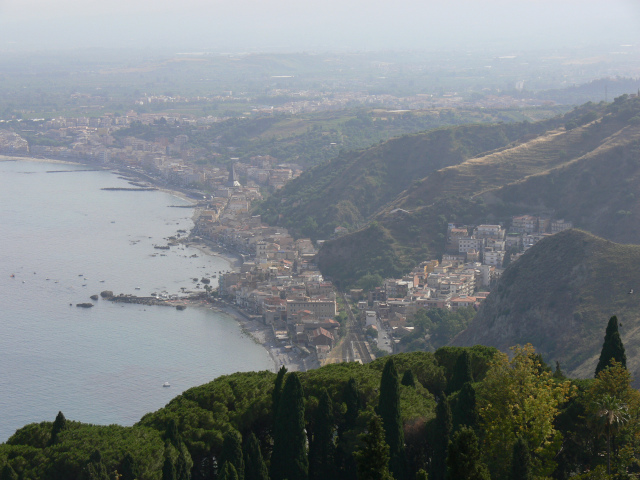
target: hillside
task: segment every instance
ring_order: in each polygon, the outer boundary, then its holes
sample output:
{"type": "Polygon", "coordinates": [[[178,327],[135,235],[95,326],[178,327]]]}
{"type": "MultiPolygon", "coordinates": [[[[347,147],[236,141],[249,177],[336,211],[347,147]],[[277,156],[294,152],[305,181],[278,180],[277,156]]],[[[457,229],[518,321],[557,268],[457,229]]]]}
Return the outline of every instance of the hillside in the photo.
{"type": "MultiPolygon", "coordinates": [[[[425,253],[435,257],[443,252],[447,223],[508,223],[513,214],[543,214],[573,221],[574,225],[604,236],[610,240],[626,242],[640,242],[640,229],[636,220],[640,214],[640,184],[635,180],[640,174],[640,164],[637,159],[640,146],[640,98],[623,98],[610,105],[586,105],[563,118],[564,126],[549,129],[540,135],[532,134],[503,147],[438,170],[413,183],[373,217],[386,236],[388,245],[386,265],[411,265],[426,258],[425,253]]],[[[378,273],[384,276],[395,275],[403,268],[389,269],[366,259],[364,265],[348,259],[374,257],[357,240],[372,236],[372,231],[368,225],[362,230],[326,243],[320,252],[319,264],[323,272],[345,286],[355,283],[363,272],[378,273]]]]}
{"type": "Polygon", "coordinates": [[[296,234],[309,236],[315,239],[330,237],[338,225],[354,229],[368,221],[371,216],[415,182],[441,169],[459,164],[472,157],[486,151],[501,148],[526,135],[538,135],[559,124],[561,120],[557,119],[535,123],[495,124],[477,124],[437,129],[423,134],[409,135],[387,141],[369,149],[342,154],[333,160],[309,170],[269,198],[253,211],[257,214],[261,214],[267,223],[276,223],[288,227],[296,234]]]}
{"type": "Polygon", "coordinates": [[[628,366],[634,378],[640,379],[640,298],[640,272],[636,267],[640,262],[640,246],[617,244],[578,230],[569,230],[542,240],[506,269],[496,287],[487,298],[469,328],[460,334],[451,342],[455,345],[472,345],[480,343],[505,350],[516,344],[532,343],[548,362],[559,361],[564,371],[573,376],[588,378],[593,376],[602,345],[606,325],[610,316],[617,315],[621,323],[621,337],[627,350],[628,366]]]}

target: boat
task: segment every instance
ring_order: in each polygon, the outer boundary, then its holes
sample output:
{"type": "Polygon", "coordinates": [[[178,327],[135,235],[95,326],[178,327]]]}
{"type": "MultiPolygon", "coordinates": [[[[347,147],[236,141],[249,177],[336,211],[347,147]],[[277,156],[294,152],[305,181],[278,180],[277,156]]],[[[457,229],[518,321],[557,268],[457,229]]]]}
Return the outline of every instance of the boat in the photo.
{"type": "Polygon", "coordinates": [[[135,290],[139,290],[142,288],[140,287],[135,287],[135,290]]]}
{"type": "Polygon", "coordinates": [[[15,278],[15,276],[16,275],[12,274],[11,273],[10,278],[15,278]]]}
{"type": "Polygon", "coordinates": [[[163,387],[170,387],[170,383],[168,382],[164,382],[163,387]]]}

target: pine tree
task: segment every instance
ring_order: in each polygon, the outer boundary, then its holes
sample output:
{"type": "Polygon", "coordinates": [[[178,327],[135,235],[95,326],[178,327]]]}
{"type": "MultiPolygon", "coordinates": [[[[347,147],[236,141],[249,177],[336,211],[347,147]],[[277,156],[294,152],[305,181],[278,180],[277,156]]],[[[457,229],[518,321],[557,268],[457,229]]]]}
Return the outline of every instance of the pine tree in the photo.
{"type": "Polygon", "coordinates": [[[235,468],[232,463],[228,462],[224,462],[221,467],[220,472],[218,476],[218,480],[239,480],[237,472],[235,468]]]}
{"type": "Polygon", "coordinates": [[[436,408],[436,415],[432,441],[433,453],[431,476],[433,480],[445,480],[446,470],[447,449],[449,444],[452,427],[452,417],[450,405],[447,397],[443,393],[443,396],[436,408]]]}
{"type": "Polygon", "coordinates": [[[306,480],[308,476],[308,461],[306,449],[306,441],[304,411],[304,403],[302,386],[295,371],[287,376],[278,404],[278,411],[274,428],[274,444],[271,459],[271,465],[270,476],[272,480],[306,480]]]}
{"type": "Polygon", "coordinates": [[[276,419],[278,411],[279,401],[281,396],[284,380],[287,370],[285,366],[282,366],[279,370],[275,382],[274,389],[272,392],[272,408],[274,424],[276,419]]]}
{"type": "Polygon", "coordinates": [[[3,468],[0,474],[0,480],[18,480],[19,478],[18,474],[15,471],[7,462],[3,468]]]}
{"type": "Polygon", "coordinates": [[[385,435],[382,427],[382,423],[380,417],[374,416],[369,424],[367,433],[360,436],[365,446],[355,454],[357,465],[357,480],[394,480],[389,471],[389,463],[390,459],[389,448],[384,439],[385,435]]]}
{"type": "Polygon", "coordinates": [[[227,462],[232,464],[234,467],[239,480],[244,480],[244,473],[245,467],[242,449],[241,436],[237,431],[232,430],[224,434],[222,450],[219,460],[220,464],[227,462]]]}
{"type": "Polygon", "coordinates": [[[463,386],[458,393],[455,406],[452,412],[453,418],[453,430],[458,430],[461,426],[465,425],[470,428],[476,428],[478,421],[478,416],[476,406],[476,394],[475,389],[471,383],[467,382],[463,386]]]}
{"type": "Polygon", "coordinates": [[[335,453],[334,436],[335,428],[333,416],[333,407],[332,402],[327,390],[324,388],[315,417],[315,427],[312,441],[310,442],[309,457],[309,477],[314,480],[323,480],[335,477],[335,453]]]}
{"type": "Polygon", "coordinates": [[[517,441],[513,447],[513,452],[511,470],[511,480],[531,480],[533,479],[530,454],[527,442],[522,437],[518,437],[517,441]]]}
{"type": "Polygon", "coordinates": [[[473,378],[470,355],[466,349],[457,357],[452,376],[447,386],[447,393],[450,394],[461,389],[464,384],[468,382],[473,382],[473,378]]]}
{"type": "Polygon", "coordinates": [[[473,430],[464,427],[453,435],[453,439],[448,449],[447,462],[447,469],[446,480],[491,480],[486,466],[481,463],[481,455],[476,434],[473,430]]]}
{"type": "Polygon", "coordinates": [[[166,454],[164,463],[162,469],[162,480],[176,480],[176,471],[175,467],[174,462],[170,455],[166,454]]]}
{"type": "Polygon", "coordinates": [[[406,480],[406,461],[404,443],[404,434],[400,409],[400,395],[398,373],[392,357],[385,364],[381,378],[379,402],[377,412],[382,420],[385,433],[385,441],[389,445],[390,457],[390,471],[396,480],[406,480]]]}
{"type": "Polygon", "coordinates": [[[401,382],[401,384],[405,386],[414,387],[416,386],[415,379],[413,373],[411,369],[409,369],[404,372],[401,382]]]}
{"type": "Polygon", "coordinates": [[[52,426],[50,440],[48,445],[52,445],[57,442],[59,433],[66,428],[66,419],[62,412],[59,411],[52,426]]]}
{"type": "Polygon", "coordinates": [[[612,359],[614,359],[626,368],[626,356],[625,351],[618,329],[618,321],[616,316],[613,316],[609,321],[606,330],[604,341],[599,360],[595,373],[596,378],[599,372],[609,367],[612,359]]]}
{"type": "Polygon", "coordinates": [[[356,420],[361,407],[360,398],[356,381],[354,378],[350,378],[345,388],[343,397],[346,405],[345,422],[345,430],[350,430],[354,428],[356,424],[356,420]]]}
{"type": "Polygon", "coordinates": [[[261,452],[259,442],[255,434],[252,432],[249,436],[245,444],[244,451],[244,461],[245,467],[244,476],[245,480],[269,480],[268,471],[261,452]]]}
{"type": "Polygon", "coordinates": [[[134,480],[138,478],[137,468],[136,467],[135,462],[131,454],[127,453],[124,458],[118,471],[120,474],[120,480],[134,480]]]}

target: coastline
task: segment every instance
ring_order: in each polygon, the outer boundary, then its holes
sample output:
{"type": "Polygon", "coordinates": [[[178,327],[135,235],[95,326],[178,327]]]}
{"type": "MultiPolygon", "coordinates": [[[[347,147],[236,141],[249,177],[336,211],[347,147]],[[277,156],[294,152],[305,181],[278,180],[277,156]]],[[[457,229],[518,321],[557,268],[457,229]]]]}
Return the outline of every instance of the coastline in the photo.
{"type": "MultiPolygon", "coordinates": [[[[303,371],[319,366],[310,358],[305,358],[292,348],[281,345],[276,338],[272,328],[264,324],[258,316],[254,317],[248,315],[235,305],[219,300],[215,302],[195,299],[186,303],[195,308],[205,308],[229,316],[239,324],[243,333],[251,337],[255,343],[262,345],[271,357],[276,371],[283,365],[290,371],[303,371]]],[[[228,261],[231,271],[239,272],[244,260],[241,254],[220,247],[204,240],[196,241],[187,236],[183,241],[185,245],[193,247],[205,255],[218,257],[228,261]]],[[[86,163],[33,157],[15,157],[0,155],[0,161],[19,161],[87,166],[94,166],[86,163]]],[[[148,182],[161,191],[191,203],[194,207],[194,222],[198,213],[197,200],[178,190],[158,186],[152,183],[148,182]]],[[[97,169],[109,171],[116,175],[129,176],[127,170],[99,167],[97,169]]]]}

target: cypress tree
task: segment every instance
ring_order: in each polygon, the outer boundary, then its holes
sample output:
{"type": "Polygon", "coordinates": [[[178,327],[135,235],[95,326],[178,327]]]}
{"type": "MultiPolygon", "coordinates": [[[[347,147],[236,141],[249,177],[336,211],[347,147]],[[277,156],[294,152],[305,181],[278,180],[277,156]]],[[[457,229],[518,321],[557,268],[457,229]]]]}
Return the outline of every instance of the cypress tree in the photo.
{"type": "Polygon", "coordinates": [[[302,386],[295,371],[287,376],[278,404],[278,411],[274,428],[274,442],[271,463],[270,476],[272,480],[306,480],[308,476],[308,461],[306,449],[306,441],[304,411],[304,403],[302,386]]]}
{"type": "Polygon", "coordinates": [[[447,386],[447,393],[450,394],[461,389],[464,384],[468,382],[473,382],[473,378],[470,355],[466,349],[457,357],[452,376],[447,386]]]}
{"type": "Polygon", "coordinates": [[[345,421],[345,430],[350,430],[354,428],[356,424],[356,420],[361,407],[360,398],[356,381],[352,376],[347,383],[343,395],[346,406],[345,421]]]}
{"type": "Polygon", "coordinates": [[[452,412],[453,416],[453,430],[458,430],[461,426],[465,425],[470,428],[474,428],[477,426],[478,418],[476,407],[476,394],[475,389],[471,383],[468,382],[463,385],[458,394],[455,406],[452,412]]]}
{"type": "Polygon", "coordinates": [[[237,472],[235,468],[232,463],[228,462],[224,462],[220,471],[218,478],[218,480],[239,480],[237,472]]]}
{"type": "Polygon", "coordinates": [[[180,440],[181,442],[180,436],[175,418],[170,418],[165,431],[165,435],[164,439],[169,441],[171,444],[177,448],[179,448],[180,440]]]}
{"type": "Polygon", "coordinates": [[[369,423],[368,430],[366,434],[361,435],[361,439],[364,444],[363,448],[355,453],[357,465],[357,480],[394,480],[389,471],[389,465],[390,457],[389,448],[384,439],[385,435],[382,427],[382,423],[380,417],[374,416],[369,423]]]}
{"type": "Polygon", "coordinates": [[[59,411],[52,426],[50,439],[49,441],[49,445],[53,445],[57,442],[59,433],[66,428],[66,419],[62,412],[59,411]]]}
{"type": "Polygon", "coordinates": [[[170,455],[166,454],[164,463],[162,469],[162,480],[177,480],[175,467],[174,462],[170,455]]]}
{"type": "Polygon", "coordinates": [[[446,471],[447,449],[449,444],[452,427],[452,417],[450,405],[447,397],[443,393],[443,396],[436,408],[434,435],[432,442],[433,450],[432,469],[431,476],[433,480],[445,480],[446,471]]]}
{"type": "Polygon", "coordinates": [[[233,430],[228,432],[224,435],[222,450],[219,460],[219,464],[227,463],[231,463],[235,468],[238,480],[244,480],[244,473],[245,467],[240,434],[236,431],[233,430]]]}
{"type": "Polygon", "coordinates": [[[428,480],[428,476],[427,472],[423,469],[420,469],[416,474],[416,480],[428,480]]]}
{"type": "Polygon", "coordinates": [[[245,467],[244,472],[244,476],[245,480],[269,480],[268,471],[261,452],[259,442],[255,434],[252,432],[249,436],[245,444],[244,451],[244,463],[245,467]]]}
{"type": "Polygon", "coordinates": [[[333,407],[332,402],[327,390],[324,389],[320,399],[319,405],[315,417],[315,428],[309,451],[309,477],[314,480],[322,480],[331,478],[335,478],[335,454],[334,435],[335,429],[333,415],[333,407]]]}
{"type": "Polygon", "coordinates": [[[190,480],[191,476],[184,451],[181,449],[176,465],[176,480],[190,480]]]}
{"type": "Polygon", "coordinates": [[[120,475],[120,480],[135,480],[138,476],[138,475],[134,459],[133,458],[130,453],[127,453],[124,458],[118,471],[120,475]]]}
{"type": "Polygon", "coordinates": [[[618,328],[618,320],[616,316],[612,316],[607,326],[603,345],[598,363],[595,372],[595,377],[603,370],[609,367],[612,359],[614,359],[626,368],[626,356],[624,347],[622,343],[618,328]]]}
{"type": "Polygon", "coordinates": [[[396,480],[406,480],[406,462],[404,442],[404,435],[400,409],[400,396],[398,374],[392,357],[385,364],[381,379],[378,412],[382,420],[385,433],[385,441],[389,445],[390,457],[390,471],[396,480]]]}
{"type": "Polygon", "coordinates": [[[446,480],[490,480],[490,475],[485,465],[481,461],[481,455],[476,434],[473,430],[464,427],[453,435],[453,439],[448,449],[447,462],[447,469],[446,480]]]}
{"type": "Polygon", "coordinates": [[[109,480],[106,468],[102,461],[101,454],[99,450],[95,450],[91,455],[88,462],[83,471],[81,475],[82,480],[109,480]]]}
{"type": "Polygon", "coordinates": [[[566,378],[564,374],[561,369],[560,364],[557,360],[556,363],[556,368],[552,377],[558,380],[563,380],[566,378]]]}
{"type": "Polygon", "coordinates": [[[279,370],[275,382],[274,389],[272,393],[272,408],[274,424],[276,419],[278,411],[279,401],[281,396],[284,379],[287,369],[283,366],[279,370]]]}
{"type": "Polygon", "coordinates": [[[526,441],[522,437],[518,437],[517,441],[513,447],[513,452],[511,470],[511,480],[532,480],[533,478],[531,467],[531,461],[529,449],[526,441]]]}
{"type": "Polygon", "coordinates": [[[7,462],[3,468],[0,474],[0,480],[18,480],[19,478],[18,474],[15,471],[7,462]]]}
{"type": "Polygon", "coordinates": [[[414,387],[416,386],[415,379],[413,373],[411,369],[409,369],[404,372],[401,382],[401,384],[405,386],[414,387]]]}

